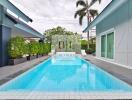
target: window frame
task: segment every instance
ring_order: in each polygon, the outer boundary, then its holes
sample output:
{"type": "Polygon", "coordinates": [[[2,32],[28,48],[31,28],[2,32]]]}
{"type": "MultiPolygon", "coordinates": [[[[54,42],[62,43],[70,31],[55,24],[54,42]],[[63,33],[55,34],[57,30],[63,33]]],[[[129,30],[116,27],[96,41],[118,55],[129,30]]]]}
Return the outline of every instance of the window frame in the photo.
{"type": "Polygon", "coordinates": [[[115,60],[115,29],[113,28],[111,29],[101,33],[100,36],[100,57],[107,60],[114,61],[115,60]],[[114,45],[113,43],[113,50],[114,48],[113,53],[113,59],[108,58],[107,55],[107,35],[111,33],[113,33],[114,35],[114,43],[113,41],[114,45]],[[101,45],[102,47],[101,40],[102,42],[101,37],[105,35],[106,37],[106,43],[104,44],[106,44],[105,57],[102,57],[101,52],[102,51],[101,48],[102,50],[101,45]]]}
{"type": "Polygon", "coordinates": [[[106,49],[107,51],[106,47],[106,43],[107,37],[106,35],[102,35],[101,38],[101,57],[103,57],[107,56],[106,55],[106,49]],[[104,51],[104,56],[103,56],[102,51],[102,40],[104,36],[105,37],[104,40],[105,38],[104,48],[105,46],[104,51]]]}

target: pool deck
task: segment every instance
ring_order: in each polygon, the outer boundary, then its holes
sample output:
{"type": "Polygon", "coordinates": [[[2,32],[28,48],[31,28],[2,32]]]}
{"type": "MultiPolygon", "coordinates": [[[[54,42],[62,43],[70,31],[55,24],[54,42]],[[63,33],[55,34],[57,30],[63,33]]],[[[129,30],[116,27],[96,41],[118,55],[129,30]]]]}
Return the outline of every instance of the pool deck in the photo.
{"type": "Polygon", "coordinates": [[[85,59],[96,65],[102,69],[106,71],[119,79],[129,84],[130,85],[132,85],[132,69],[125,68],[125,67],[114,64],[107,62],[104,61],[96,58],[96,57],[89,55],[82,58],[84,58],[85,59]]]}
{"type": "Polygon", "coordinates": [[[5,67],[0,67],[0,85],[1,85],[10,80],[23,73],[29,69],[33,67],[46,59],[50,57],[49,56],[45,56],[43,57],[34,59],[34,60],[29,61],[19,64],[15,65],[3,66],[5,67]]]}
{"type": "MultiPolygon", "coordinates": [[[[56,93],[35,92],[31,92],[13,91],[10,91],[6,92],[0,92],[0,99],[4,100],[7,99],[29,99],[27,100],[32,99],[91,99],[89,100],[96,99],[128,99],[132,99],[132,93],[124,92],[90,92],[83,92],[85,93],[79,92],[80,93],[72,92],[64,92],[60,93],[54,92],[56,93]]],[[[90,55],[83,57],[85,59],[98,66],[102,69],[113,75],[118,78],[122,80],[131,85],[132,85],[132,76],[131,78],[132,73],[132,69],[129,69],[116,65],[106,62],[100,60],[90,55]]],[[[0,84],[2,84],[12,79],[17,76],[41,62],[48,58],[50,56],[45,56],[47,57],[38,58],[40,59],[35,59],[31,61],[23,63],[18,65],[10,66],[1,67],[0,70],[0,84]]]]}

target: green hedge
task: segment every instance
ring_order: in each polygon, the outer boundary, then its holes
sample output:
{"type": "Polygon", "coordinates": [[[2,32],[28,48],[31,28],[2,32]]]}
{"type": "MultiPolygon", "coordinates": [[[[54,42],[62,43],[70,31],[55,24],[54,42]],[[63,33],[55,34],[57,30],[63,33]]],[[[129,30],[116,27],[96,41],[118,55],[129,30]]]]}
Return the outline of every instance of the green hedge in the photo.
{"type": "Polygon", "coordinates": [[[88,47],[88,41],[84,40],[81,40],[81,49],[86,50],[88,47]]]}
{"type": "Polygon", "coordinates": [[[16,38],[12,38],[9,40],[8,47],[8,52],[10,57],[13,58],[19,58],[23,56],[25,54],[26,50],[25,51],[26,47],[26,44],[24,38],[20,37],[14,37],[16,38]]]}
{"type": "Polygon", "coordinates": [[[39,43],[38,48],[38,53],[36,54],[44,54],[44,44],[43,43],[39,43]]]}
{"type": "Polygon", "coordinates": [[[35,55],[40,54],[38,55],[43,54],[48,54],[51,50],[51,44],[49,43],[45,43],[39,42],[41,43],[34,41],[29,42],[31,43],[26,44],[24,38],[20,37],[14,37],[16,38],[11,38],[8,44],[8,52],[10,57],[14,59],[17,58],[19,58],[26,54],[31,55],[35,55]]]}
{"type": "Polygon", "coordinates": [[[29,55],[35,55],[40,54],[38,55],[43,54],[48,54],[51,50],[51,45],[48,43],[43,43],[39,42],[41,43],[37,42],[34,41],[34,42],[29,43],[29,55]]]}
{"type": "Polygon", "coordinates": [[[29,46],[28,49],[29,47],[28,54],[31,55],[37,55],[39,51],[39,46],[38,42],[34,41],[31,42],[27,45],[29,46]]]}
{"type": "Polygon", "coordinates": [[[44,54],[48,54],[51,50],[51,44],[49,43],[44,43],[44,54]]]}
{"type": "Polygon", "coordinates": [[[90,54],[95,53],[96,45],[95,43],[92,43],[91,39],[89,42],[86,40],[81,40],[81,49],[85,50],[87,54],[90,54]],[[88,45],[89,43],[89,47],[88,49],[88,45]]]}

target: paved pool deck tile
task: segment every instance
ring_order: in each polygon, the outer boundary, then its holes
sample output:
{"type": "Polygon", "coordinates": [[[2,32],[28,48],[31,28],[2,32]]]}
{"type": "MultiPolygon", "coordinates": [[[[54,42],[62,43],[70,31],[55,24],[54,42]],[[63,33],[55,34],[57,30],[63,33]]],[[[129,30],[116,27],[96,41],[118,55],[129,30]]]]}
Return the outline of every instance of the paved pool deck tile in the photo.
{"type": "MultiPolygon", "coordinates": [[[[9,91],[5,92],[0,92],[0,99],[4,100],[9,99],[17,99],[15,100],[21,99],[25,99],[27,100],[34,99],[38,100],[43,99],[62,99],[91,99],[89,100],[98,99],[102,100],[109,99],[113,99],[111,100],[120,99],[132,99],[132,93],[126,92],[119,92],[121,93],[113,92],[86,92],[80,93],[82,92],[77,93],[73,92],[66,92],[62,93],[58,92],[53,93],[45,92],[28,92],[12,91],[9,91]]],[[[118,78],[122,80],[131,85],[132,85],[132,76],[131,78],[132,73],[132,69],[123,68],[123,67],[106,62],[100,60],[95,58],[96,57],[90,56],[85,56],[84,59],[85,59],[96,65],[102,69],[113,75],[118,78]]],[[[3,83],[10,80],[18,75],[31,68],[37,64],[43,61],[49,57],[43,57],[38,59],[32,60],[32,61],[17,65],[13,66],[8,66],[0,68],[0,79],[4,80],[3,81],[3,83]]]]}
{"type": "Polygon", "coordinates": [[[125,68],[125,67],[114,64],[100,60],[101,59],[98,59],[95,57],[91,55],[88,55],[84,57],[83,58],[96,65],[102,69],[106,71],[119,79],[131,85],[132,85],[132,69],[125,68]]]}
{"type": "Polygon", "coordinates": [[[54,93],[38,92],[19,92],[15,91],[17,92],[0,92],[0,99],[17,99],[15,100],[22,99],[26,99],[28,100],[33,99],[37,100],[37,99],[41,100],[39,99],[51,99],[49,100],[54,99],[91,99],[89,100],[96,99],[96,100],[99,99],[103,100],[108,99],[112,99],[112,100],[116,99],[120,100],[121,99],[131,99],[132,97],[132,93],[128,93],[130,92],[126,93],[126,91],[124,94],[123,92],[119,93],[113,92],[115,93],[107,92],[93,92],[81,93],[69,92],[59,93],[61,92],[57,93],[58,92],[54,93]]]}
{"type": "Polygon", "coordinates": [[[31,68],[43,61],[48,58],[49,58],[49,56],[46,56],[39,58],[29,61],[19,64],[15,65],[11,65],[2,67],[0,67],[0,85],[1,85],[6,82],[12,79],[26,71],[31,68]]]}

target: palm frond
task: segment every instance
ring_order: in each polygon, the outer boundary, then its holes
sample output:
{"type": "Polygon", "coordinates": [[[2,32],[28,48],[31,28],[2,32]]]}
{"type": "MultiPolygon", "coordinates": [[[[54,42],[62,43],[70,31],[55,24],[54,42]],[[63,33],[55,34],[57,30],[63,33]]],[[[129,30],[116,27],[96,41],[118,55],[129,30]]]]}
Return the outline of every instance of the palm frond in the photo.
{"type": "Polygon", "coordinates": [[[80,16],[79,19],[79,24],[82,25],[83,19],[84,16],[80,16]]]}
{"type": "Polygon", "coordinates": [[[86,7],[86,5],[85,1],[81,0],[78,0],[76,3],[76,7],[78,7],[80,5],[86,7]]]}
{"type": "Polygon", "coordinates": [[[86,9],[88,8],[84,8],[77,10],[75,13],[74,18],[78,17],[77,16],[77,15],[82,16],[82,15],[86,15],[86,9]]]}
{"type": "Polygon", "coordinates": [[[78,12],[76,11],[74,15],[74,18],[77,18],[78,12]]]}
{"type": "Polygon", "coordinates": [[[83,19],[86,15],[86,12],[82,12],[79,17],[79,24],[82,25],[83,19]]]}
{"type": "Polygon", "coordinates": [[[93,18],[98,15],[98,11],[93,9],[90,9],[89,12],[90,14],[93,18]]]}
{"type": "Polygon", "coordinates": [[[90,7],[96,3],[97,2],[101,3],[102,0],[91,0],[89,7],[90,7]]]}

